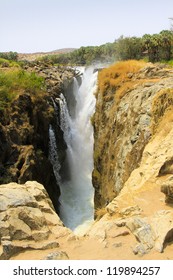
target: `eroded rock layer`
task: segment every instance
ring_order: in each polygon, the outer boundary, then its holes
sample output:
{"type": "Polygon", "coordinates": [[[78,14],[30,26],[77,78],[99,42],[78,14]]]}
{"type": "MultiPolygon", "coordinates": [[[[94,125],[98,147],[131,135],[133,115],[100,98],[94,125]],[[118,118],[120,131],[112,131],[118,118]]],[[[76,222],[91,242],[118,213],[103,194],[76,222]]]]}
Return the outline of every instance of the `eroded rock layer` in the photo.
{"type": "MultiPolygon", "coordinates": [[[[63,139],[63,133],[56,123],[57,117],[55,113],[52,101],[71,86],[74,75],[74,70],[64,68],[51,66],[46,64],[42,64],[33,62],[25,65],[23,71],[28,71],[25,73],[29,73],[33,72],[45,79],[45,89],[40,89],[39,93],[34,92],[34,89],[29,91],[25,90],[25,91],[18,89],[19,95],[16,91],[16,97],[11,103],[3,112],[3,114],[0,113],[0,183],[7,183],[11,182],[24,183],[28,180],[35,180],[43,184],[47,190],[56,209],[58,212],[58,205],[59,189],[54,174],[52,166],[49,160],[49,129],[50,123],[55,129],[55,133],[59,148],[60,159],[63,161],[65,154],[66,145],[63,139]]],[[[7,67],[5,68],[1,68],[1,71],[9,72],[7,67]]]]}
{"type": "Polygon", "coordinates": [[[163,252],[167,245],[173,241],[173,224],[172,197],[173,180],[172,176],[173,172],[173,150],[172,146],[173,132],[172,124],[173,120],[172,110],[173,108],[173,73],[172,68],[168,68],[163,65],[141,64],[140,62],[128,61],[113,66],[100,72],[99,85],[97,95],[97,106],[94,120],[95,132],[95,150],[94,154],[95,162],[95,168],[93,172],[93,181],[96,191],[95,196],[96,212],[96,216],[104,216],[101,220],[93,226],[90,236],[95,230],[102,240],[106,240],[110,226],[110,221],[115,223],[114,229],[116,233],[116,227],[122,227],[124,231],[128,231],[136,238],[137,244],[132,246],[134,254],[143,255],[153,250],[163,252]],[[106,230],[103,222],[106,226],[106,230]],[[103,230],[97,230],[99,228],[103,230]]]}
{"type": "MultiPolygon", "coordinates": [[[[53,205],[46,191],[42,185],[36,182],[31,182],[29,181],[24,184],[11,183],[0,186],[0,259],[8,259],[14,255],[26,250],[44,250],[51,249],[58,250],[59,244],[57,239],[62,236],[67,236],[71,234],[70,230],[66,229],[55,212],[53,205]]],[[[64,258],[63,254],[57,256],[64,258]]]]}
{"type": "Polygon", "coordinates": [[[118,195],[133,170],[140,165],[142,155],[145,147],[155,133],[160,122],[167,111],[171,110],[173,102],[173,74],[172,70],[161,66],[134,61],[129,61],[118,63],[113,66],[101,71],[99,76],[96,111],[94,119],[95,137],[94,160],[95,167],[93,174],[93,182],[95,189],[95,207],[98,208],[102,207],[109,203],[112,199],[118,195]]]}

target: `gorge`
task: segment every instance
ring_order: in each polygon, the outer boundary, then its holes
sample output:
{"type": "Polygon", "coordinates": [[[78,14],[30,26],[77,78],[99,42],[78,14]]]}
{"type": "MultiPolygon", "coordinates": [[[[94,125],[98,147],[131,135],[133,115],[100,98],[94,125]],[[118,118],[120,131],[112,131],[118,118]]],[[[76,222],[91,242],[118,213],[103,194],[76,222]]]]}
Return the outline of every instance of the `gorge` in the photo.
{"type": "Polygon", "coordinates": [[[67,99],[69,100],[68,105],[63,94],[60,95],[60,97],[55,99],[54,105],[57,117],[57,126],[58,124],[63,132],[64,140],[67,146],[65,163],[63,168],[60,162],[57,152],[58,148],[58,143],[56,147],[55,133],[51,127],[50,129],[50,156],[57,182],[60,187],[61,194],[59,199],[60,205],[59,215],[64,224],[76,232],[82,227],[83,229],[93,221],[94,217],[94,207],[93,203],[94,195],[94,190],[92,184],[93,156],[93,131],[90,119],[94,113],[95,105],[95,101],[94,92],[96,89],[97,71],[93,72],[95,68],[91,67],[86,69],[79,69],[83,71],[80,83],[80,86],[77,79],[74,77],[71,90],[70,91],[71,98],[67,99]],[[74,105],[70,103],[72,98],[75,100],[74,105]]]}
{"type": "Polygon", "coordinates": [[[173,223],[172,200],[172,160],[173,156],[172,143],[172,135],[173,75],[172,68],[162,64],[155,64],[138,61],[119,62],[98,72],[90,68],[83,72],[69,68],[64,69],[54,66],[34,64],[27,64],[24,70],[31,73],[35,72],[46,80],[46,91],[36,95],[31,91],[24,91],[18,95],[1,119],[0,132],[1,150],[0,223],[0,259],[46,259],[48,254],[54,254],[55,258],[68,259],[168,259],[172,259],[173,223]],[[90,118],[94,129],[94,140],[92,133],[90,118]],[[55,214],[55,208],[61,219],[55,214]],[[80,225],[84,223],[84,228],[80,225]]]}

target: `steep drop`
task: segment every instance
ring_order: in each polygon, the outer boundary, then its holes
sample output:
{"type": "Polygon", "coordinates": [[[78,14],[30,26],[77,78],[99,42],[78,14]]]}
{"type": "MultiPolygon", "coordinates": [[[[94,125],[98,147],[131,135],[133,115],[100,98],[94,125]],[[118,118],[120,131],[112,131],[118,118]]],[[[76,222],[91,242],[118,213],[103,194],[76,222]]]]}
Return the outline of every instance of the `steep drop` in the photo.
{"type": "MultiPolygon", "coordinates": [[[[76,232],[82,231],[94,220],[94,207],[93,203],[94,195],[94,190],[92,184],[93,156],[93,145],[94,141],[93,136],[93,128],[90,121],[95,109],[95,99],[94,92],[96,88],[97,74],[93,68],[81,69],[80,70],[84,70],[82,77],[82,82],[80,87],[75,77],[71,94],[75,100],[75,108],[72,108],[66,101],[65,97],[61,94],[59,98],[55,101],[59,103],[60,113],[60,125],[64,135],[64,139],[67,145],[66,158],[66,164],[63,173],[59,182],[61,193],[60,200],[60,216],[65,225],[76,232]],[[68,108],[71,108],[71,112],[70,112],[68,108]]],[[[56,166],[60,167],[56,162],[56,166]]],[[[53,165],[56,167],[54,161],[53,165]]],[[[52,130],[50,130],[51,134],[52,130]]]]}

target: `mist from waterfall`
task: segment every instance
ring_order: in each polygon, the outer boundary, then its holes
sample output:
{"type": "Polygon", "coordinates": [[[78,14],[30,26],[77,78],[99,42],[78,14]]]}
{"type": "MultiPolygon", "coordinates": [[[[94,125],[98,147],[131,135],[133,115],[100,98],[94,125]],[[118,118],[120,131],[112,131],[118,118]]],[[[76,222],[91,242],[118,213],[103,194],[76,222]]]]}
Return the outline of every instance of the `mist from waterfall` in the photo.
{"type": "MultiPolygon", "coordinates": [[[[91,117],[94,113],[95,109],[95,98],[94,93],[96,89],[97,73],[92,67],[85,69],[81,67],[80,71],[83,71],[82,82],[80,87],[76,78],[74,78],[73,88],[71,93],[75,99],[76,106],[73,108],[73,115],[68,108],[65,97],[61,94],[57,100],[59,104],[60,112],[60,125],[64,135],[64,139],[67,145],[66,156],[66,166],[68,166],[68,170],[69,176],[60,181],[57,173],[58,171],[53,170],[59,182],[61,194],[59,201],[60,203],[60,217],[64,224],[71,229],[77,234],[84,231],[94,221],[94,190],[92,184],[93,156],[93,146],[94,142],[93,133],[93,128],[91,122],[91,117]]],[[[59,168],[59,164],[55,163],[55,169],[59,168]]],[[[54,158],[56,162],[56,154],[54,150],[54,158]]],[[[49,132],[53,135],[51,128],[49,132]]],[[[54,140],[51,141],[54,145],[54,140]]]]}

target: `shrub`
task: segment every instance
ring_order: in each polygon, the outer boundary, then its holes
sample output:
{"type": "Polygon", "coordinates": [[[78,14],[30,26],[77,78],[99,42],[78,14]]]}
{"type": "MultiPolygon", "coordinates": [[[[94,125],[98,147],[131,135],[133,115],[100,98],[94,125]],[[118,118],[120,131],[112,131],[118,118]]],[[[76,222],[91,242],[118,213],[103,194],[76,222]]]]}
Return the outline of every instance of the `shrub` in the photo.
{"type": "Polygon", "coordinates": [[[17,52],[13,52],[12,51],[8,52],[0,52],[0,58],[4,58],[4,59],[17,61],[18,57],[18,53],[17,52]]]}
{"type": "Polygon", "coordinates": [[[0,109],[1,111],[5,109],[18,95],[25,91],[26,91],[30,93],[35,96],[41,92],[45,89],[45,85],[44,80],[42,77],[38,77],[35,73],[30,73],[18,68],[9,68],[5,71],[0,70],[0,109]]]}

